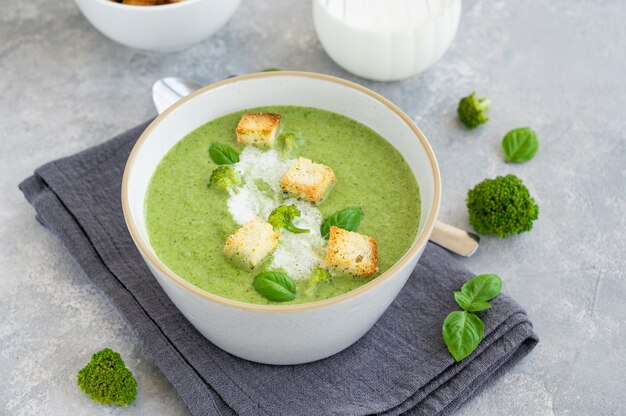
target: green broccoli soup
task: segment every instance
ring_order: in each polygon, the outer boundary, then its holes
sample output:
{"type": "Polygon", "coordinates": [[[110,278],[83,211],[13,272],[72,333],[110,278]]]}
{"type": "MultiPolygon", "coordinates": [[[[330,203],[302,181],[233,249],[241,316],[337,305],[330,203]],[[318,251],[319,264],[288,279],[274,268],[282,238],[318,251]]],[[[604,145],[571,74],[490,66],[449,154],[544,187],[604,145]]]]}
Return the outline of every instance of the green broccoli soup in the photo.
{"type": "Polygon", "coordinates": [[[299,304],[330,298],[350,291],[372,280],[395,264],[412,245],[418,232],[420,213],[420,192],[414,175],[400,153],[379,134],[350,118],[316,108],[287,106],[270,106],[233,113],[208,122],[183,138],[168,152],[156,169],[149,186],[145,202],[145,215],[150,242],[158,257],[175,273],[200,288],[226,298],[254,304],[299,304]]]}

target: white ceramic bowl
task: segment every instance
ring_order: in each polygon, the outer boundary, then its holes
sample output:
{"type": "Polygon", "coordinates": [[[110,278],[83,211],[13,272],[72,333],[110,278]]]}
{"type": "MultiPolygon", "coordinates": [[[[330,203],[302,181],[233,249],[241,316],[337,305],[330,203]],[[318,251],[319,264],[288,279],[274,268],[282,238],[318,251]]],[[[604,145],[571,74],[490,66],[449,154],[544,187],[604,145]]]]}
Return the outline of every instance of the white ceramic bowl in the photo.
{"type": "Polygon", "coordinates": [[[428,141],[406,114],[383,97],[359,85],[334,77],[311,73],[282,71],[252,74],[225,80],[201,89],[172,106],[151,123],[139,139],[129,156],[122,183],[122,201],[126,223],[137,247],[152,272],[171,300],[198,330],[214,344],[239,357],[268,364],[299,364],[325,358],[346,348],[363,336],[374,324],[398,294],[418,261],[433,228],[440,204],[440,177],[437,162],[428,141]],[[168,151],[188,133],[203,124],[223,115],[244,109],[267,105],[285,105],[308,106],[324,109],[350,117],[372,128],[392,143],[404,156],[419,182],[422,202],[420,231],[409,251],[390,269],[377,278],[350,292],[330,299],[301,305],[256,305],[230,300],[202,290],[176,275],[155,255],[148,238],[144,215],[144,199],[149,182],[157,165],[168,151]]]}
{"type": "Polygon", "coordinates": [[[208,37],[226,23],[233,14],[241,0],[185,0],[178,3],[156,6],[138,6],[126,5],[107,0],[74,0],[83,14],[92,25],[104,35],[117,42],[133,48],[165,52],[183,49],[208,37]]]}

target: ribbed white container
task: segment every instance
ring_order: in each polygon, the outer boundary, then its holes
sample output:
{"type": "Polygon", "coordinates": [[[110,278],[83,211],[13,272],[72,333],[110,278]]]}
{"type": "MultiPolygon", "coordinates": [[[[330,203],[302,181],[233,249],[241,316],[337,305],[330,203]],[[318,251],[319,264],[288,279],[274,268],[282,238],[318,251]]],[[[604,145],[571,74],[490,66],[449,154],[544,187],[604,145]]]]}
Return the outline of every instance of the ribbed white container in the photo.
{"type": "Polygon", "coordinates": [[[328,54],[336,63],[348,71],[364,78],[380,81],[390,81],[404,79],[426,70],[438,60],[449,47],[457,31],[461,13],[461,0],[313,0],[313,11],[315,27],[320,41],[328,54]]]}

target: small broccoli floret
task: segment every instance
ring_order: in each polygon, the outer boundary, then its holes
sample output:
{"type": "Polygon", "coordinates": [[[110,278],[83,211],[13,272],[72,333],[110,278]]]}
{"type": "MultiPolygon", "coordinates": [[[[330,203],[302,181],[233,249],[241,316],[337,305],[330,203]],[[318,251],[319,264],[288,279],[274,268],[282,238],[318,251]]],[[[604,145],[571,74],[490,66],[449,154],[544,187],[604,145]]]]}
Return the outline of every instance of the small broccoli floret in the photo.
{"type": "Polygon", "coordinates": [[[221,165],[213,170],[209,180],[209,187],[214,187],[218,189],[223,191],[227,191],[231,190],[236,193],[238,193],[237,185],[239,184],[240,180],[239,174],[235,171],[233,167],[229,165],[221,165]]]}
{"type": "Polygon", "coordinates": [[[317,285],[331,278],[331,274],[328,270],[318,267],[313,270],[313,271],[308,279],[307,278],[305,293],[309,295],[314,291],[317,285]]]}
{"type": "Polygon", "coordinates": [[[280,150],[282,156],[285,156],[295,145],[297,141],[295,134],[291,133],[283,133],[278,138],[278,146],[280,150]]]}
{"type": "Polygon", "coordinates": [[[469,191],[466,199],[469,215],[469,222],[479,234],[497,234],[500,238],[532,230],[533,223],[538,217],[538,207],[526,187],[520,179],[512,174],[504,176],[499,176],[494,179],[486,179],[469,191]]]}
{"type": "Polygon", "coordinates": [[[281,135],[281,139],[283,148],[286,152],[287,151],[292,149],[296,142],[296,136],[292,133],[286,133],[288,134],[281,135]]]}
{"type": "Polygon", "coordinates": [[[291,205],[282,205],[274,209],[268,217],[268,221],[276,231],[282,228],[293,233],[308,233],[310,230],[298,228],[293,223],[293,218],[301,216],[301,211],[293,204],[291,205]]]}
{"type": "Polygon", "coordinates": [[[468,96],[461,99],[457,110],[460,119],[465,126],[472,129],[488,121],[487,113],[491,106],[491,102],[486,98],[477,99],[475,91],[468,96]]]}
{"type": "Polygon", "coordinates": [[[121,406],[128,406],[133,402],[136,396],[137,387],[137,383],[131,371],[126,366],[119,353],[115,352],[108,348],[106,348],[94,354],[88,364],[78,373],[77,378],[78,385],[82,391],[95,401],[99,402],[106,405],[113,404],[121,406]]]}

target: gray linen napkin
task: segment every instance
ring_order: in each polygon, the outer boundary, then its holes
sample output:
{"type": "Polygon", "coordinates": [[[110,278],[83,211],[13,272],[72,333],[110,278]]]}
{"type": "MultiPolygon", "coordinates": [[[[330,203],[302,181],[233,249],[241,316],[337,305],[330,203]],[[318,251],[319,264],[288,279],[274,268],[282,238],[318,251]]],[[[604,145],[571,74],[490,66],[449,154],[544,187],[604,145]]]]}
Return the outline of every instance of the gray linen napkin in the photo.
{"type": "Polygon", "coordinates": [[[37,169],[35,174],[20,184],[20,188],[36,211],[38,220],[58,237],[95,285],[108,297],[137,336],[147,353],[175,388],[192,415],[336,415],[399,414],[444,415],[452,412],[531,351],[538,340],[523,309],[508,296],[502,295],[493,301],[493,309],[481,314],[485,323],[485,337],[476,352],[460,363],[454,363],[442,339],[441,326],[447,313],[458,308],[452,295],[471,274],[444,250],[433,244],[428,245],[416,269],[400,294],[373,329],[352,347],[325,360],[299,366],[268,366],[239,359],[219,349],[198,333],[169,300],[143,262],[128,233],[123,218],[120,200],[121,179],[126,159],[133,145],[147,124],[143,124],[103,144],[70,157],[51,162],[37,169]]]}

